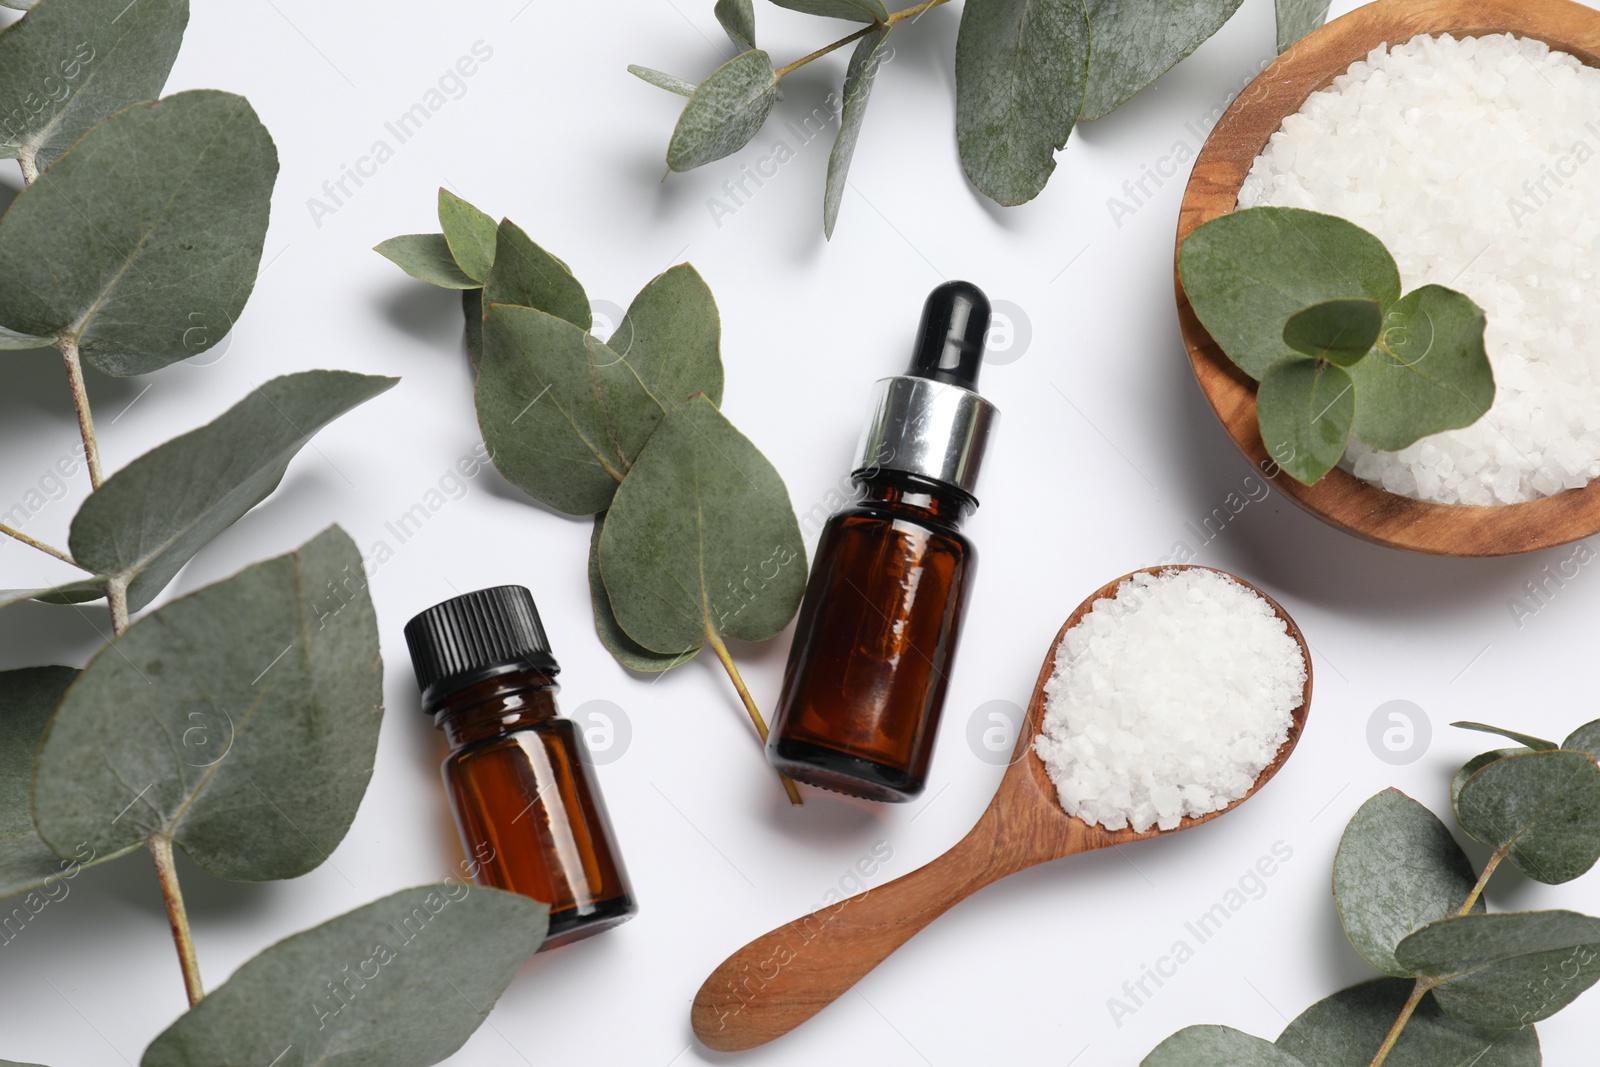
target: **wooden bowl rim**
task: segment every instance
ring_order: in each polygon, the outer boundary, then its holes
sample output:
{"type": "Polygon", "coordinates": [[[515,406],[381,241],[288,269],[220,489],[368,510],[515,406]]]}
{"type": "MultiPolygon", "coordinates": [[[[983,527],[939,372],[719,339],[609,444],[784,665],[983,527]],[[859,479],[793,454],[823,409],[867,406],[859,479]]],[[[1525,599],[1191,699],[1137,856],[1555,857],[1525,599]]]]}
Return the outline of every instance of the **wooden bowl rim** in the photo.
{"type": "MultiPolygon", "coordinates": [[[[1201,225],[1234,209],[1239,191],[1253,161],[1286,116],[1381,43],[1399,44],[1420,34],[1471,36],[1507,32],[1540,40],[1600,68],[1600,12],[1571,0],[1376,0],[1314,31],[1262,71],[1234,100],[1211,131],[1195,162],[1181,205],[1174,255],[1174,277],[1180,325],[1192,370],[1210,406],[1237,447],[1262,472],[1275,470],[1255,424],[1255,383],[1225,356],[1193,313],[1176,270],[1177,253],[1186,237],[1201,225]],[[1286,110],[1255,106],[1258,99],[1287,102],[1286,110]]],[[[1442,505],[1393,494],[1337,467],[1314,486],[1305,486],[1287,476],[1273,480],[1291,500],[1332,526],[1378,544],[1435,555],[1483,557],[1523,553],[1570,543],[1600,532],[1600,480],[1533,501],[1499,506],[1442,505]]]]}
{"type": "Polygon", "coordinates": [[[1225,570],[1193,564],[1173,564],[1142,568],[1108,582],[1084,599],[1065,621],[1050,644],[1035,685],[1009,765],[997,791],[996,798],[1012,790],[1036,791],[1072,831],[1060,850],[1064,854],[1083,850],[1082,841],[1091,849],[1124,844],[1178,832],[1215,819],[1252,798],[1278,773],[1297,747],[1308,718],[1313,690],[1313,671],[1310,647],[1298,625],[1281,604],[1254,584],[1225,570]],[[1291,712],[1291,722],[1285,739],[1270,762],[1258,775],[1250,790],[1221,808],[1199,816],[1187,816],[1169,831],[1153,826],[1141,832],[1128,827],[1116,831],[1068,814],[1062,807],[1054,784],[1034,746],[1034,740],[1041,730],[1045,708],[1045,685],[1054,672],[1056,656],[1068,631],[1078,624],[1100,599],[1113,597],[1122,583],[1138,575],[1190,570],[1209,571],[1233,581],[1264,599],[1285,625],[1287,634],[1298,644],[1307,674],[1299,703],[1291,712]],[[1012,782],[1014,775],[1028,778],[1026,782],[1012,782]]]}

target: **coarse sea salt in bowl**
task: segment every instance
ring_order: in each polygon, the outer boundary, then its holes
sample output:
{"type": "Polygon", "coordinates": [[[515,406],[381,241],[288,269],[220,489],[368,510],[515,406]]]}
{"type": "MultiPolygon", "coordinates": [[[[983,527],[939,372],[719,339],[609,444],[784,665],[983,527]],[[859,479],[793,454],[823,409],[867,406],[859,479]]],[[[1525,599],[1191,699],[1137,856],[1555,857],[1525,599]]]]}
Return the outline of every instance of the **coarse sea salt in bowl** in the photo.
{"type": "MultiPolygon", "coordinates": [[[[1401,453],[1377,453],[1354,440],[1342,466],[1309,488],[1285,476],[1275,483],[1298,504],[1338,528],[1382,544],[1441,555],[1494,556],[1538,550],[1600,533],[1600,310],[1590,294],[1600,262],[1600,214],[1587,210],[1600,192],[1600,137],[1600,69],[1600,11],[1566,0],[1377,0],[1310,34],[1261,73],[1221,117],[1196,162],[1181,208],[1177,245],[1199,226],[1236,208],[1276,203],[1342,215],[1378,234],[1397,258],[1406,290],[1434,281],[1463,290],[1489,314],[1486,343],[1497,378],[1496,404],[1477,425],[1424,439],[1401,453]]],[[[1179,284],[1176,289],[1180,323],[1194,372],[1211,406],[1238,447],[1263,470],[1272,469],[1255,418],[1255,383],[1229,361],[1196,318],[1179,284]]]]}

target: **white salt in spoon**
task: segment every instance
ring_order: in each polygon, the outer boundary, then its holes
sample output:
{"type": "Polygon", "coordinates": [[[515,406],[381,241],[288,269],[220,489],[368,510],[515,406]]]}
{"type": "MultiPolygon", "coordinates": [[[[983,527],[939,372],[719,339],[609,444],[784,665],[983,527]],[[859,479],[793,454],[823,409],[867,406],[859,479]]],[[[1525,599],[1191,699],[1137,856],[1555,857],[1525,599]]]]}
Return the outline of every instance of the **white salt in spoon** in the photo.
{"type": "MultiPolygon", "coordinates": [[[[1310,658],[1302,633],[1280,605],[1250,584],[1225,574],[1269,603],[1299,647],[1307,668],[1305,686],[1285,741],[1245,795],[1218,811],[1183,819],[1171,830],[1108,830],[1066,814],[1033,744],[1045,714],[1045,684],[1053,672],[1056,652],[1066,634],[1101,598],[1112,597],[1129,575],[1107,584],[1084,601],[1063,624],[1045,659],[1009,766],[993,800],[970,832],[948,852],[907,875],[789,923],[750,942],[717,967],[698,991],[692,1009],[693,1031],[707,1047],[721,1052],[752,1048],[790,1031],[830,1004],[924,926],[974,892],[1014,872],[1069,855],[1136,841],[1193,827],[1231,810],[1259,790],[1285,763],[1302,733],[1312,694],[1310,658]]],[[[1209,568],[1150,568],[1140,573],[1209,568]]]]}

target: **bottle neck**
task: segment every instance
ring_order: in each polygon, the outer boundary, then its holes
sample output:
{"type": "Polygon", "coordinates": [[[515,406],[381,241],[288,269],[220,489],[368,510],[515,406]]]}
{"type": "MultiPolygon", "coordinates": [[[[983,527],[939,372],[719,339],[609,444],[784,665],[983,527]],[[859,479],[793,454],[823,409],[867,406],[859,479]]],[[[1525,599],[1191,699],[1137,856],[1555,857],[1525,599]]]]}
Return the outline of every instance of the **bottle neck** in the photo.
{"type": "Polygon", "coordinates": [[[976,500],[962,490],[943,482],[909,473],[879,468],[858,470],[851,476],[866,492],[860,504],[908,514],[918,519],[955,528],[976,508],[976,500]]]}
{"type": "Polygon", "coordinates": [[[442,730],[452,748],[511,733],[557,717],[558,712],[555,697],[560,688],[551,677],[540,672],[529,670],[498,676],[449,694],[432,707],[436,727],[442,730]]]}

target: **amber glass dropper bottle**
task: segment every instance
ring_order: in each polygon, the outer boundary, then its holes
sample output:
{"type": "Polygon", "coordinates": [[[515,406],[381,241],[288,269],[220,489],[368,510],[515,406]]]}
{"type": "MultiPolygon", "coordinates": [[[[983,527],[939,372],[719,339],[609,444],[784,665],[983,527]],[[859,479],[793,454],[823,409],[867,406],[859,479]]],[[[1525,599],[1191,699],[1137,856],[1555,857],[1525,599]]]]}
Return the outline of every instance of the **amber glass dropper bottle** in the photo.
{"type": "Polygon", "coordinates": [[[800,781],[872,800],[909,801],[924,790],[976,555],[958,526],[977,505],[974,489],[987,438],[998,421],[998,411],[975,391],[990,319],[989,303],[977,286],[954,281],[936,288],[926,302],[910,372],[878,381],[871,415],[859,446],[853,478],[864,494],[859,504],[832,516],[821,533],[766,751],[775,768],[800,781]]]}
{"type": "Polygon", "coordinates": [[[580,755],[583,746],[572,721],[558,717],[555,699],[558,664],[552,655],[532,597],[522,586],[503,586],[472,592],[434,606],[411,620],[404,629],[426,710],[451,745],[441,771],[464,848],[478,883],[524,894],[550,904],[549,931],[540,951],[578,940],[628,920],[637,910],[602,798],[580,755]]]}

